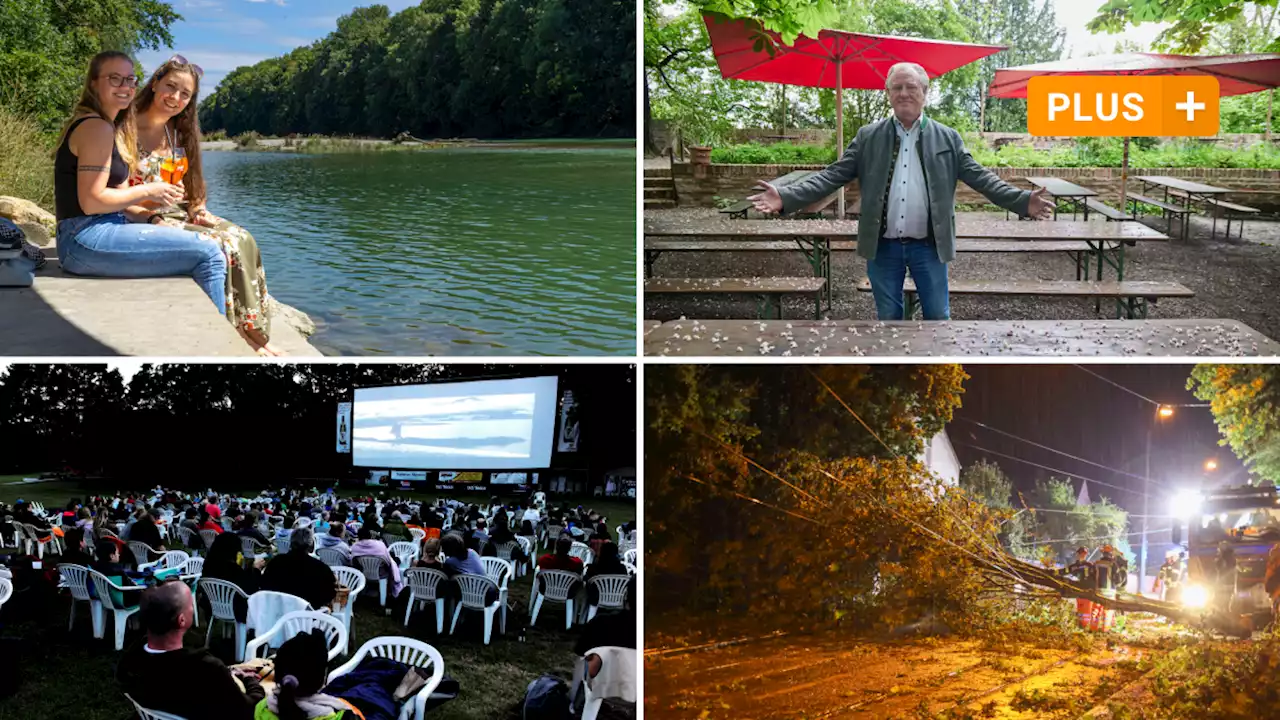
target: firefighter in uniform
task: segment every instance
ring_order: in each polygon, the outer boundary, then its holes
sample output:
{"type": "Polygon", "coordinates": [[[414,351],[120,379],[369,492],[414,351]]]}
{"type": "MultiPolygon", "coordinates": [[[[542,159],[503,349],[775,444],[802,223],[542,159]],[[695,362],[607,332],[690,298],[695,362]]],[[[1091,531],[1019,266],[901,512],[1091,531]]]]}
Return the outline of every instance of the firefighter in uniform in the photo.
{"type": "Polygon", "coordinates": [[[1168,551],[1164,563],[1157,573],[1155,591],[1160,600],[1172,603],[1180,603],[1181,595],[1181,588],[1182,570],[1180,566],[1178,551],[1168,551]]]}
{"type": "MultiPolygon", "coordinates": [[[[1123,587],[1127,579],[1126,563],[1116,558],[1114,549],[1110,544],[1100,547],[1100,558],[1094,563],[1094,579],[1097,593],[1104,598],[1113,599],[1117,598],[1117,587],[1123,587]]],[[[1092,615],[1090,629],[1104,631],[1109,631],[1114,623],[1115,611],[1099,604],[1095,604],[1092,615]]]]}
{"type": "Polygon", "coordinates": [[[1237,589],[1237,564],[1233,546],[1227,541],[1221,541],[1218,547],[1218,552],[1214,562],[1216,573],[1216,581],[1214,591],[1214,604],[1219,611],[1229,613],[1233,607],[1237,589]]]}
{"type": "MultiPolygon", "coordinates": [[[[1073,580],[1079,585],[1088,588],[1092,587],[1094,568],[1094,564],[1088,561],[1089,549],[1081,545],[1076,551],[1075,560],[1064,569],[1062,574],[1073,580]]],[[[1093,602],[1086,598],[1076,598],[1076,608],[1077,622],[1082,629],[1089,629],[1093,610],[1093,602]]]]}

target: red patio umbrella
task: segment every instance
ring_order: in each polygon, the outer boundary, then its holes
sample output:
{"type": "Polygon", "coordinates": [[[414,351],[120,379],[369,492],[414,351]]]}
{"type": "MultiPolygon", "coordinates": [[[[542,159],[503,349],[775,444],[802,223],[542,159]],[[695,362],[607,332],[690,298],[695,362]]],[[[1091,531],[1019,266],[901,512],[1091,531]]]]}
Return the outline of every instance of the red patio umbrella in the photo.
{"type": "MultiPolygon", "coordinates": [[[[753,22],[741,20],[729,21],[707,14],[704,18],[715,57],[724,78],[821,88],[836,89],[837,129],[837,157],[844,151],[842,89],[884,89],[887,70],[897,62],[913,62],[922,66],[931,79],[962,66],[1005,49],[1005,47],[916,38],[877,35],[822,29],[816,38],[800,35],[791,46],[784,45],[778,34],[762,30],[753,22]],[[766,48],[756,49],[762,34],[768,35],[776,49],[772,55],[766,48]]],[[[838,214],[844,216],[844,189],[839,195],[838,214]]]]}
{"type": "MultiPolygon", "coordinates": [[[[1234,96],[1280,87],[1280,54],[1248,54],[1205,56],[1145,53],[1124,53],[1047,62],[1007,68],[997,70],[987,94],[994,98],[1026,98],[1028,79],[1036,76],[1073,75],[1134,76],[1190,75],[1210,76],[1218,79],[1220,96],[1234,96]]],[[[1129,148],[1129,138],[1125,136],[1122,166],[1121,207],[1123,212],[1125,201],[1129,148]]],[[[1268,114],[1268,135],[1270,130],[1270,114],[1268,114]]]]}

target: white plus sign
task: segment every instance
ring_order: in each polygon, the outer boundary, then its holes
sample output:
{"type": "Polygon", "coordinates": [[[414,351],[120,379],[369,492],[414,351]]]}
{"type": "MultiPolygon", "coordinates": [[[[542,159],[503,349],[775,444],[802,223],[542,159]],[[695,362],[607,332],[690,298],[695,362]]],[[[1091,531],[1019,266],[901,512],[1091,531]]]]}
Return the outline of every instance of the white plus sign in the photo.
{"type": "Polygon", "coordinates": [[[1188,91],[1186,101],[1175,105],[1175,109],[1186,112],[1188,122],[1194,121],[1194,113],[1198,110],[1205,110],[1205,103],[1195,102],[1193,91],[1188,91]]]}

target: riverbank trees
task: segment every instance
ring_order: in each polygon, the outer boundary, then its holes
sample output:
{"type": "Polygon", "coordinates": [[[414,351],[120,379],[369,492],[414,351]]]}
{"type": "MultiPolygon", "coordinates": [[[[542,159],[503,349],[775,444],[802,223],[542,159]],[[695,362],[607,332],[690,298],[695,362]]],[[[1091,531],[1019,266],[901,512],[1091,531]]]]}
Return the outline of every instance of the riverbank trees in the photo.
{"type": "Polygon", "coordinates": [[[286,55],[232,71],[201,106],[201,124],[207,130],[225,129],[232,136],[252,130],[266,135],[313,134],[390,137],[404,130],[418,137],[597,137],[627,137],[634,133],[635,6],[624,0],[429,0],[393,15],[382,5],[359,8],[339,20],[337,30],[323,39],[286,55]]]}

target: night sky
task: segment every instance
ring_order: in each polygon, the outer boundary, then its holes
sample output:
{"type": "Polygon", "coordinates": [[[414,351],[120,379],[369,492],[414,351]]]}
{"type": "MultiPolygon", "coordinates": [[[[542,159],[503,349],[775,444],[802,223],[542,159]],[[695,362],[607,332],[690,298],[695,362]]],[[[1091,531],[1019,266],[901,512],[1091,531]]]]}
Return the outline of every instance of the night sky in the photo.
{"type": "MultiPolygon", "coordinates": [[[[947,430],[963,467],[984,458],[998,463],[1020,491],[1030,489],[1038,478],[1062,475],[977,450],[975,446],[1141,492],[1142,480],[1087,464],[996,433],[965,421],[974,421],[1118,470],[1143,475],[1147,432],[1155,415],[1155,407],[1087,373],[1073,365],[969,365],[962,402],[947,430]]],[[[1208,408],[1176,408],[1174,417],[1158,421],[1152,440],[1151,478],[1164,486],[1152,485],[1150,514],[1167,513],[1168,499],[1178,488],[1247,483],[1249,474],[1228,447],[1217,445],[1220,436],[1208,408]],[[1202,468],[1207,458],[1217,459],[1218,469],[1210,474],[1202,468]]],[[[1192,365],[1094,365],[1082,366],[1157,402],[1170,404],[1201,403],[1185,388],[1192,365]]],[[[1142,495],[1089,483],[1090,499],[1106,496],[1132,513],[1142,513],[1142,495]]]]}

